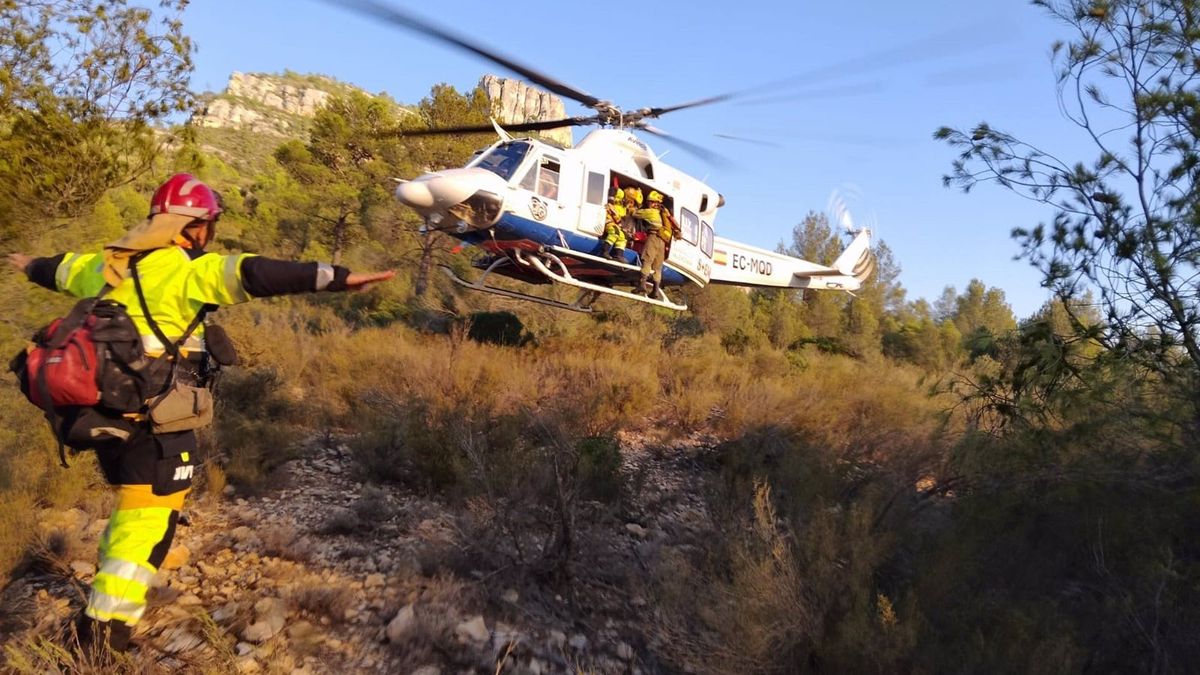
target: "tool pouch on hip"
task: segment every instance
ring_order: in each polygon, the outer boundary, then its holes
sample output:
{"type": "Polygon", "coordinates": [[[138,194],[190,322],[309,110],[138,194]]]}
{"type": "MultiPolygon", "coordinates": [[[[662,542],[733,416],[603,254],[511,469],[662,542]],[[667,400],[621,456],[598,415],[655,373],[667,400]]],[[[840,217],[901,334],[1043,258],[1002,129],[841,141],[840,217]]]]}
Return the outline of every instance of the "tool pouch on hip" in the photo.
{"type": "Polygon", "coordinates": [[[174,382],[166,392],[149,401],[148,410],[153,432],[158,433],[167,433],[197,429],[209,425],[213,418],[213,401],[211,393],[206,389],[192,386],[179,382],[174,382]]]}
{"type": "Polygon", "coordinates": [[[206,328],[205,341],[208,352],[214,361],[221,366],[239,366],[240,360],[233,342],[229,337],[223,327],[215,324],[209,324],[206,328]]]}

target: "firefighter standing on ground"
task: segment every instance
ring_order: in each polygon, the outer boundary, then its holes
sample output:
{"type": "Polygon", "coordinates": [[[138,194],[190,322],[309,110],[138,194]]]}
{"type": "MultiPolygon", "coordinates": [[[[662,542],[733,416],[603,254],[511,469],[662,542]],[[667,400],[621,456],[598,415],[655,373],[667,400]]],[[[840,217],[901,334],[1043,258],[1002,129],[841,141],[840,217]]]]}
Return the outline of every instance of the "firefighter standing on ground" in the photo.
{"type": "Polygon", "coordinates": [[[662,280],[662,268],[665,261],[667,243],[674,239],[680,238],[680,228],[668,209],[662,207],[663,197],[658,191],[652,191],[646,196],[647,206],[634,212],[634,217],[646,223],[647,237],[641,253],[641,275],[637,287],[632,291],[636,294],[646,293],[651,298],[658,296],[662,280]],[[646,282],[652,278],[653,282],[649,290],[646,290],[646,282]]]}
{"type": "MultiPolygon", "coordinates": [[[[222,209],[215,191],[188,174],[177,174],[159,187],[152,198],[150,217],[102,252],[35,258],[16,252],[7,258],[38,285],[82,298],[96,296],[107,284],[113,287],[107,297],[123,304],[138,330],[148,356],[159,357],[168,349],[156,335],[153,324],[171,341],[179,339],[206,305],[229,305],[260,297],[304,292],[357,290],[392,277],[395,272],[353,273],[343,267],[320,263],[273,260],[249,254],[223,255],[204,253],[222,209]],[[128,273],[130,258],[138,254],[136,266],[144,293],[140,300],[128,273]]],[[[150,582],[167,554],[198,459],[195,432],[153,433],[148,422],[139,422],[127,440],[100,443],[94,448],[105,477],[117,490],[117,502],[99,546],[99,564],[79,627],[80,641],[104,643],[116,651],[126,650],[132,630],[143,614],[150,582]]],[[[205,357],[203,324],[180,347],[180,370],[195,378],[205,357]]]]}

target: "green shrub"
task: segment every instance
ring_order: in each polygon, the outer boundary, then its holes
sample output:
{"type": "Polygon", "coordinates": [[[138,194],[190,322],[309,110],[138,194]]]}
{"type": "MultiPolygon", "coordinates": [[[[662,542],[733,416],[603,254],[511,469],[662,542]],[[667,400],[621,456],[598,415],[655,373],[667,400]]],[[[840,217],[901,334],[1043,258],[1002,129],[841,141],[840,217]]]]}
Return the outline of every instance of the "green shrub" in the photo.
{"type": "Polygon", "coordinates": [[[611,437],[588,437],[578,441],[575,448],[578,454],[577,477],[584,498],[605,502],[613,502],[622,496],[624,481],[621,471],[622,462],[619,442],[611,437]]]}
{"type": "Polygon", "coordinates": [[[752,341],[751,337],[739,327],[721,337],[721,345],[730,355],[739,356],[745,354],[749,349],[752,341]]]}
{"type": "Polygon", "coordinates": [[[499,312],[476,312],[471,314],[468,320],[468,337],[477,342],[508,346],[519,346],[525,343],[529,338],[521,321],[515,314],[505,311],[499,312]]]}

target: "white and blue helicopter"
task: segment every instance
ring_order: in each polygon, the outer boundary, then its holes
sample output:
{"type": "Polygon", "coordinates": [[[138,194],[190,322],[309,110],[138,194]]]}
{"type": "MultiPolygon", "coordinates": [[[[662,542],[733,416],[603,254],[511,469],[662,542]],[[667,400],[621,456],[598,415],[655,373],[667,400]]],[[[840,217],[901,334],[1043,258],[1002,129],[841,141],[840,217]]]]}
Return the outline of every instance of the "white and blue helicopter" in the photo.
{"type": "Polygon", "coordinates": [[[666,289],[713,284],[768,288],[820,289],[853,292],[874,272],[869,230],[861,229],[832,265],[823,265],[715,236],[715,219],[726,199],[712,187],[666,163],[631,131],[635,129],[657,136],[704,157],[710,153],[650,125],[648,121],[669,112],[727,100],[728,94],[663,108],[643,108],[628,112],[390,6],[370,0],[342,0],[340,5],[430,36],[483,57],[556,94],[567,97],[595,110],[594,115],[516,124],[429,129],[399,132],[406,136],[495,132],[500,139],[479,153],[464,167],[433,172],[400,183],[395,192],[398,200],[422,215],[428,228],[440,230],[488,253],[474,264],[483,271],[480,277],[470,281],[443,267],[455,283],[465,288],[587,313],[600,296],[608,295],[676,310],[686,310],[686,306],[670,299],[666,289]],[[682,236],[669,244],[661,285],[648,295],[639,294],[641,239],[635,239],[618,261],[602,255],[605,205],[611,188],[639,187],[645,195],[657,190],[680,226],[682,236]],[[487,283],[494,274],[533,284],[560,284],[580,289],[575,302],[564,302],[487,283]],[[514,134],[565,127],[599,125],[572,149],[514,134]]]}

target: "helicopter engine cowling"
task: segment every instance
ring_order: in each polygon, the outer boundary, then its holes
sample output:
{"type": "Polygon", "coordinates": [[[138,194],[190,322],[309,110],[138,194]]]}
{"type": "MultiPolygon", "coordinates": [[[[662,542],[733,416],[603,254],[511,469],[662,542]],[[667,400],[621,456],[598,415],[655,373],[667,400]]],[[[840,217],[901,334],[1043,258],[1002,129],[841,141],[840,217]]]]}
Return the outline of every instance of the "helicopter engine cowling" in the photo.
{"type": "Polygon", "coordinates": [[[459,168],[435,172],[400,184],[395,191],[397,197],[401,202],[415,210],[435,225],[450,225],[446,221],[451,218],[457,221],[457,229],[462,232],[485,229],[495,224],[502,214],[503,200],[506,184],[501,177],[487,170],[475,168],[459,168]]]}

